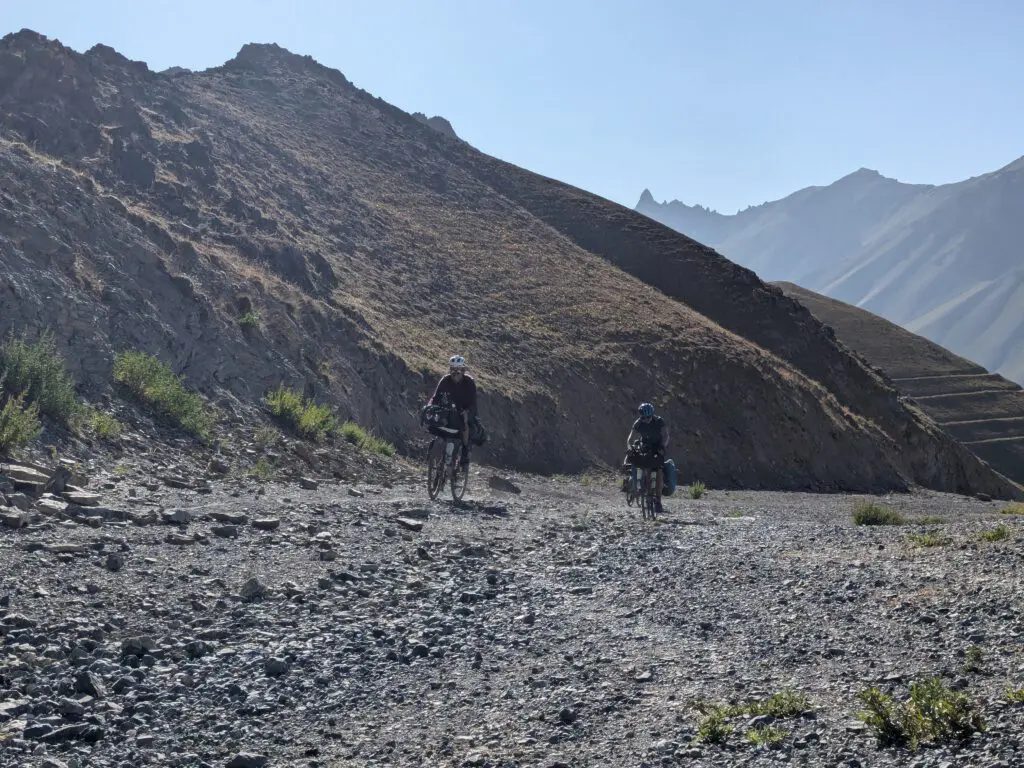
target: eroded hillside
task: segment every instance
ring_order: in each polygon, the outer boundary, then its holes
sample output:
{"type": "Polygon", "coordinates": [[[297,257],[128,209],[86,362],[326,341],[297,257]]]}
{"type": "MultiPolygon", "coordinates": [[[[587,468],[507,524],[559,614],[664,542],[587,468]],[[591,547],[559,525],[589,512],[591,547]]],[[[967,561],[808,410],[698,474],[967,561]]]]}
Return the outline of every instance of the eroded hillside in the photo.
{"type": "Polygon", "coordinates": [[[482,414],[494,435],[488,458],[528,469],[574,471],[593,463],[616,463],[635,402],[653,399],[675,426],[676,452],[687,473],[723,486],[879,490],[919,484],[946,490],[1011,495],[1020,492],[926,420],[897,404],[895,392],[843,348],[803,307],[711,251],[622,207],[495,160],[353,86],[339,73],[274,46],[249,45],[222,68],[157,74],[101,45],[82,55],[27,30],[0,42],[0,267],[0,326],[52,326],[86,387],[107,387],[113,352],[132,346],[161,355],[207,393],[254,400],[280,381],[301,386],[404,447],[418,435],[417,411],[438,375],[438,363],[456,350],[469,356],[482,391],[482,414]],[[240,328],[239,316],[258,312],[257,327],[240,328]]]}

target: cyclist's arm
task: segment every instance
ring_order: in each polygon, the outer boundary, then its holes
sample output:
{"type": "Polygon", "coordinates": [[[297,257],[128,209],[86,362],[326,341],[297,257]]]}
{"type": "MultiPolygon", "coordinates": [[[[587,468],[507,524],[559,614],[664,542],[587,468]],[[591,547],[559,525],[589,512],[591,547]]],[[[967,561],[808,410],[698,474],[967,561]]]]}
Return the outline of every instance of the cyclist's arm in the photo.
{"type": "Polygon", "coordinates": [[[436,400],[441,393],[443,389],[447,390],[446,384],[447,376],[443,376],[439,381],[437,385],[433,394],[428,402],[428,405],[434,405],[436,400]]]}
{"type": "Polygon", "coordinates": [[[627,442],[626,444],[627,450],[631,449],[634,439],[636,439],[635,429],[631,429],[628,437],[627,438],[627,442]]]}

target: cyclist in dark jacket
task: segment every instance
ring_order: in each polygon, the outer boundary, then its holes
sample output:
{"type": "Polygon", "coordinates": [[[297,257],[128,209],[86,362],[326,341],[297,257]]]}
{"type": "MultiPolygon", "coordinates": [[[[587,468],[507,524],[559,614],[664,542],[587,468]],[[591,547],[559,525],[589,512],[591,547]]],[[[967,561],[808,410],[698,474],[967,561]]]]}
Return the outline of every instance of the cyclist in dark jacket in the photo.
{"type": "Polygon", "coordinates": [[[648,468],[654,470],[656,475],[656,512],[662,514],[662,496],[664,475],[662,467],[669,441],[669,430],[664,420],[654,414],[654,406],[650,403],[642,403],[638,409],[638,417],[633,424],[627,440],[627,461],[634,467],[648,468]],[[638,455],[633,452],[632,443],[639,438],[642,442],[644,454],[638,455]]]}
{"type": "Polygon", "coordinates": [[[476,385],[474,379],[468,375],[468,367],[463,356],[455,355],[449,359],[449,373],[440,379],[434,393],[428,402],[428,405],[442,405],[446,403],[455,406],[458,410],[461,422],[462,439],[461,464],[464,468],[469,462],[469,429],[470,421],[476,418],[477,412],[476,385]]]}

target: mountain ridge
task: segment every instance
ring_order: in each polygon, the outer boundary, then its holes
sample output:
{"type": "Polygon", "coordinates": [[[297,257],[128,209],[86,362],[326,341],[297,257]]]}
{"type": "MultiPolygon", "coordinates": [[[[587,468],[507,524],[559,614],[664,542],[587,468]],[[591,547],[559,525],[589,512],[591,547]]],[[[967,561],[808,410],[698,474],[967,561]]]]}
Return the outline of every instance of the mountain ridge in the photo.
{"type": "Polygon", "coordinates": [[[6,36],[0,43],[0,166],[11,188],[0,200],[0,260],[10,278],[0,281],[0,330],[52,318],[59,341],[88,387],[108,388],[111,357],[130,346],[160,355],[209,396],[254,402],[278,383],[313,391],[341,412],[413,452],[419,438],[417,413],[451,351],[467,353],[482,389],[482,412],[495,438],[482,455],[513,466],[551,472],[616,465],[635,403],[655,397],[687,453],[687,471],[717,485],[832,490],[925,487],[1013,496],[1021,492],[919,415],[902,407],[881,380],[847,353],[802,306],[710,249],[609,201],[490,157],[351,84],[341,73],[272,45],[251,45],[222,67],[163,76],[100,48],[82,55],[44,38],[6,36]],[[259,312],[259,326],[245,331],[237,318],[259,312]]]}
{"type": "Polygon", "coordinates": [[[862,168],[824,187],[808,187],[776,200],[729,215],[707,213],[707,209],[675,202],[657,203],[647,190],[635,210],[709,245],[770,281],[788,281],[876,313],[963,355],[980,354],[979,364],[1024,382],[1024,303],[1014,313],[1007,310],[1010,301],[997,298],[963,306],[971,291],[984,300],[986,285],[1012,281],[1020,257],[1015,245],[1024,235],[1024,227],[1014,212],[1024,205],[1024,160],[1023,156],[994,171],[957,182],[942,185],[908,184],[862,168]],[[958,329],[942,308],[970,313],[971,322],[958,329]],[[983,337],[994,339],[979,352],[974,340],[983,337]]]}

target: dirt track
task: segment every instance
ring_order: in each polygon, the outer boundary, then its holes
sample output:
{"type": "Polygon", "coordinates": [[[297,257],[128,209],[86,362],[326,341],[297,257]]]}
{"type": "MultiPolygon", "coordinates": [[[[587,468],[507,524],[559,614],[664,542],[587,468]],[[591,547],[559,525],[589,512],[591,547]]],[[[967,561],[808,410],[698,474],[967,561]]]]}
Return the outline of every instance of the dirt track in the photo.
{"type": "MultiPolygon", "coordinates": [[[[131,508],[189,509],[195,520],[186,526],[55,523],[0,534],[5,607],[3,764],[25,764],[38,745],[67,765],[225,765],[238,752],[262,753],[272,765],[632,766],[647,765],[907,765],[905,752],[881,750],[856,721],[856,692],[873,683],[902,692],[911,679],[934,672],[959,685],[984,705],[990,729],[961,754],[925,748],[914,765],[1014,765],[1024,711],[999,704],[1007,685],[1022,686],[1019,523],[992,504],[930,493],[887,500],[909,516],[942,515],[948,523],[860,529],[849,522],[854,497],[712,491],[705,499],[673,498],[662,521],[645,524],[610,487],[520,477],[521,495],[490,491],[486,473],[474,477],[472,499],[462,506],[428,502],[419,486],[392,489],[327,485],[316,491],[272,485],[263,496],[215,485],[213,494],[139,489],[131,508]],[[744,736],[749,718],[741,717],[725,747],[694,742],[699,716],[692,704],[757,699],[788,689],[807,696],[806,714],[774,723],[788,734],[777,751],[752,747],[744,736]],[[921,549],[906,542],[908,532],[938,529],[953,540],[948,546],[921,549]],[[212,536],[213,514],[246,513],[234,539],[212,536]],[[962,672],[963,652],[973,644],[983,649],[985,674],[962,672]],[[1013,531],[1006,542],[976,540],[999,521],[1013,531]],[[56,542],[86,545],[81,554],[30,550],[56,542]],[[243,584],[254,576],[267,591],[262,597],[242,598],[243,584]],[[274,517],[282,521],[275,531],[256,530],[251,520],[274,517]],[[206,543],[170,544],[167,537],[207,535],[206,543]],[[112,551],[126,558],[119,572],[104,567],[112,551]],[[92,671],[103,696],[95,695],[81,671],[92,671]],[[148,636],[150,651],[127,639],[148,636]]],[[[110,497],[126,499],[131,482],[123,481],[110,497]]]]}

